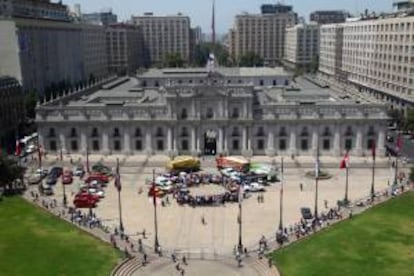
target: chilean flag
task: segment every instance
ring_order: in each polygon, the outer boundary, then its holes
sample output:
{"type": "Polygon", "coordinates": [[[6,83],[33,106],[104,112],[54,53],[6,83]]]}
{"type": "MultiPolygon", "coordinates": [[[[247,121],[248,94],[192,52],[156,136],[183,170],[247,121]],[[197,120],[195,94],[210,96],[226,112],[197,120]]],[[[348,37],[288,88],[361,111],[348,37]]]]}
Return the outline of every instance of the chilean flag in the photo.
{"type": "Polygon", "coordinates": [[[20,156],[21,154],[21,147],[20,142],[17,138],[16,143],[15,152],[15,156],[20,156]]]}
{"type": "Polygon", "coordinates": [[[340,164],[340,169],[348,168],[349,166],[349,151],[347,151],[345,155],[340,164]]]}
{"type": "Polygon", "coordinates": [[[403,145],[403,142],[401,134],[399,134],[397,138],[396,145],[396,149],[397,153],[400,153],[401,150],[403,145]]]}

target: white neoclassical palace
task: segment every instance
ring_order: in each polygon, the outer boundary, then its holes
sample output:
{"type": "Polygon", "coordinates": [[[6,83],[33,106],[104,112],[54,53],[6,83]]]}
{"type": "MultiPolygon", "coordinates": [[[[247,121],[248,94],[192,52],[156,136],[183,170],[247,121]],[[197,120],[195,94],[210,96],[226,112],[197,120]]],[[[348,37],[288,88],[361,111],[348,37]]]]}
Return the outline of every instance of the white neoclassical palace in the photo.
{"type": "Polygon", "coordinates": [[[189,69],[152,69],[136,77],[125,77],[99,83],[78,91],[71,92],[38,106],[37,114],[40,142],[47,151],[61,151],[70,153],[87,152],[105,154],[119,153],[126,154],[161,154],[176,155],[188,154],[197,155],[201,154],[258,155],[314,155],[318,148],[322,155],[340,156],[347,148],[355,155],[369,154],[372,143],[375,141],[379,155],[383,155],[387,123],[386,106],[372,99],[351,95],[322,86],[310,79],[300,79],[293,81],[290,75],[280,68],[193,68],[189,69]]]}

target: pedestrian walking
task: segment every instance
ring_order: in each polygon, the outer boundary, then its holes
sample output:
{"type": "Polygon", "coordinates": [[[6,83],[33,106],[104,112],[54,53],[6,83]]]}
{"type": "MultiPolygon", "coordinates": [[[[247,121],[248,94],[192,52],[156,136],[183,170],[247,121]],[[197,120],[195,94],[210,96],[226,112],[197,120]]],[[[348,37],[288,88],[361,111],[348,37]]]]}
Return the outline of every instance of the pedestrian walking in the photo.
{"type": "Polygon", "coordinates": [[[303,192],[303,183],[300,183],[300,191],[303,192]]]}
{"type": "Polygon", "coordinates": [[[272,261],[269,257],[268,262],[269,268],[273,267],[272,266],[272,261]]]}
{"type": "Polygon", "coordinates": [[[146,239],[146,231],[147,230],[143,229],[142,234],[143,238],[146,239]]]}
{"type": "Polygon", "coordinates": [[[202,215],[201,221],[204,226],[206,223],[204,215],[202,215]]]}
{"type": "Polygon", "coordinates": [[[328,201],[325,199],[324,201],[325,209],[328,209],[328,201]]]}
{"type": "Polygon", "coordinates": [[[181,269],[181,276],[184,276],[185,274],[185,270],[183,269],[181,269]]]}
{"type": "Polygon", "coordinates": [[[173,262],[175,263],[176,261],[176,257],[175,253],[172,253],[171,256],[173,262]]]}
{"type": "Polygon", "coordinates": [[[188,265],[187,262],[186,258],[184,255],[182,258],[182,261],[184,265],[188,265]]]}

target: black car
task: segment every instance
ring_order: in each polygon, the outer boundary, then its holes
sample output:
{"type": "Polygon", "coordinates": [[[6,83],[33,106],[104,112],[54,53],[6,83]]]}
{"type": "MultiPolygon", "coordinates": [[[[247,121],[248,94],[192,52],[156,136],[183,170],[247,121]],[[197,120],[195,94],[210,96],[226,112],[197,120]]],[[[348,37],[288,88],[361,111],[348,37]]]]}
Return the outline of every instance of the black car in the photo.
{"type": "Polygon", "coordinates": [[[52,167],[49,172],[49,176],[53,176],[53,177],[57,178],[61,176],[63,172],[63,168],[61,167],[52,167]]]}
{"type": "Polygon", "coordinates": [[[313,216],[310,208],[304,207],[300,208],[300,209],[303,219],[308,220],[314,219],[313,218],[313,216]]]}
{"type": "Polygon", "coordinates": [[[49,175],[49,176],[46,181],[47,184],[50,185],[55,185],[57,182],[57,177],[56,177],[53,175],[49,175]]]}

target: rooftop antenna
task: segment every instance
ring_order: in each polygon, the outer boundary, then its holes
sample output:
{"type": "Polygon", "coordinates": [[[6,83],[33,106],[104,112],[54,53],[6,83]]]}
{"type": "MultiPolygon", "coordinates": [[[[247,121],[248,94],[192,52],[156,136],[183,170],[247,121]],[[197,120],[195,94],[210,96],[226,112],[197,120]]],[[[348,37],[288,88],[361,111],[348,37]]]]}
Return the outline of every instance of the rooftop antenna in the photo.
{"type": "Polygon", "coordinates": [[[211,24],[212,32],[212,42],[214,48],[216,40],[215,23],[215,0],[213,0],[212,5],[212,20],[211,24]]]}

